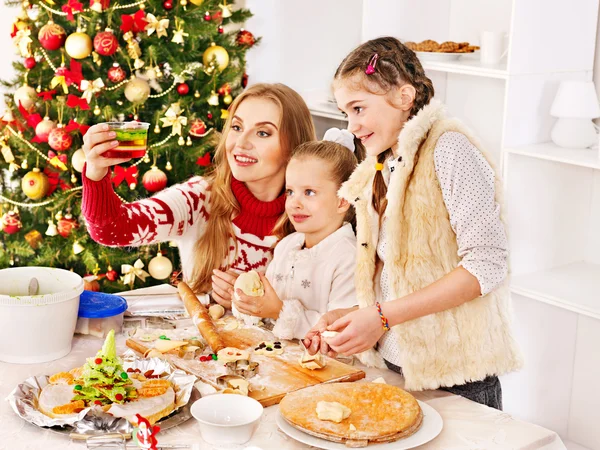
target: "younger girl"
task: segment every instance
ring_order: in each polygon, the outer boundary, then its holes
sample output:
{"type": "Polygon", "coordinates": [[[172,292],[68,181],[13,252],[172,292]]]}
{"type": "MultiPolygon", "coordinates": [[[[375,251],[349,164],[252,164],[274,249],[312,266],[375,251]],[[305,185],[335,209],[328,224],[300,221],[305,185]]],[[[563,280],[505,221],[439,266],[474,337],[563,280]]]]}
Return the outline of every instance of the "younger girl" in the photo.
{"type": "Polygon", "coordinates": [[[275,249],[274,258],[267,269],[266,275],[260,275],[266,292],[263,297],[248,297],[238,288],[239,301],[233,300],[234,306],[242,313],[275,320],[274,333],[280,339],[302,338],[317,321],[322,314],[332,309],[356,306],[353,276],[356,251],[356,240],[352,226],[354,211],[347,201],[338,198],[337,192],[343,182],[347,180],[358,164],[354,151],[353,135],[345,130],[331,129],[324,137],[342,143],[338,143],[327,140],[302,144],[295,149],[286,170],[286,217],[279,223],[278,230],[283,235],[293,226],[296,231],[279,242],[275,249]]]}
{"type": "Polygon", "coordinates": [[[92,126],[83,139],[87,162],[84,170],[82,208],[91,237],[102,244],[113,246],[138,246],[173,240],[178,243],[184,278],[197,293],[206,293],[212,290],[212,299],[229,309],[232,290],[238,272],[265,268],[272,257],[273,247],[278,238],[273,234],[273,227],[284,212],[284,169],[292,149],[301,143],[315,139],[314,127],[307,105],[293,89],[281,84],[257,84],[248,88],[233,102],[216,151],[214,169],[205,177],[194,177],[186,182],[164,190],[150,198],[126,204],[121,201],[112,189],[110,169],[112,165],[123,163],[128,159],[106,158],[102,154],[118,145],[105,123],[92,126]]]}
{"type": "Polygon", "coordinates": [[[353,51],[342,61],[335,75],[334,92],[339,107],[348,117],[350,131],[364,143],[368,156],[340,191],[341,196],[355,205],[357,217],[357,243],[356,288],[360,310],[351,312],[347,310],[328,313],[308,335],[305,344],[345,354],[363,353],[360,357],[369,364],[381,364],[383,358],[388,367],[404,374],[406,389],[414,390],[443,388],[489,406],[501,408],[501,390],[498,376],[521,367],[521,358],[510,329],[509,293],[507,287],[507,242],[501,208],[501,185],[490,158],[467,127],[457,120],[447,118],[443,105],[432,99],[434,90],[415,54],[395,38],[385,37],[366,42],[353,51]],[[342,332],[325,343],[318,341],[317,332],[326,329],[342,332]],[[368,350],[376,345],[379,353],[368,350]]]}

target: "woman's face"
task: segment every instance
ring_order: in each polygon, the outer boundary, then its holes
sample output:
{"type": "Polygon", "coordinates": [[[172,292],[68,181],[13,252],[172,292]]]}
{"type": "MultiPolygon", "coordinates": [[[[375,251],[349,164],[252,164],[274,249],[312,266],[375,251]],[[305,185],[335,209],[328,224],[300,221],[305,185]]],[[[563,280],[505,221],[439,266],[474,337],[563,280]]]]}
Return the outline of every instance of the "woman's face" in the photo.
{"type": "Polygon", "coordinates": [[[226,149],[227,159],[233,175],[237,180],[247,183],[263,182],[268,184],[272,182],[279,182],[283,187],[287,152],[281,148],[281,137],[280,133],[281,117],[281,110],[273,101],[258,97],[249,97],[240,103],[231,121],[231,128],[226,138],[226,149]]]}

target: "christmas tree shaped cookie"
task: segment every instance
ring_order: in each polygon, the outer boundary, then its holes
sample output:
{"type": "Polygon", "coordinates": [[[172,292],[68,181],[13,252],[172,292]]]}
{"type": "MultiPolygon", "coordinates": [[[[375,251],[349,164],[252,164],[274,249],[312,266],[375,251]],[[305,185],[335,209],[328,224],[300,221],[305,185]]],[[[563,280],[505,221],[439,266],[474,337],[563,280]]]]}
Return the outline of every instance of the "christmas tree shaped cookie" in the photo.
{"type": "Polygon", "coordinates": [[[80,384],[74,385],[74,391],[76,395],[73,400],[83,400],[89,405],[102,405],[114,403],[123,403],[127,400],[131,400],[137,397],[137,392],[127,374],[123,368],[121,360],[117,357],[114,330],[111,330],[107,336],[102,349],[98,351],[95,357],[88,358],[83,368],[80,384]]]}

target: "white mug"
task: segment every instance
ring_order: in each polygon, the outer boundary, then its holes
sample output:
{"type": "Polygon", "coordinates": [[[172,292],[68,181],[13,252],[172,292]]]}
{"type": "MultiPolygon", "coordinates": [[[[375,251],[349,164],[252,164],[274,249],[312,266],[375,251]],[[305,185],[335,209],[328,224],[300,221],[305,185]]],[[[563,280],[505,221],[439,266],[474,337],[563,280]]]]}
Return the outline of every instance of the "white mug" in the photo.
{"type": "Polygon", "coordinates": [[[480,57],[482,64],[488,64],[492,65],[497,64],[508,54],[508,46],[504,49],[505,45],[504,41],[509,35],[503,32],[485,31],[481,33],[480,48],[480,57]]]}

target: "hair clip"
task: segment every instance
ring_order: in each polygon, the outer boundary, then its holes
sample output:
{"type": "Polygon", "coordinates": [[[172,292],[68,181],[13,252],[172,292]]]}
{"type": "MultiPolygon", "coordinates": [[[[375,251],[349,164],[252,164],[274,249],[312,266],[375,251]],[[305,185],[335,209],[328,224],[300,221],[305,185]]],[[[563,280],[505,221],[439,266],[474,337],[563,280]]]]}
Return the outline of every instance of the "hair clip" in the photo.
{"type": "Polygon", "coordinates": [[[365,70],[365,74],[370,75],[374,73],[379,56],[376,52],[371,58],[366,69],[365,70]]]}
{"type": "Polygon", "coordinates": [[[376,163],[375,166],[376,171],[382,171],[384,167],[383,163],[376,163]]]}

